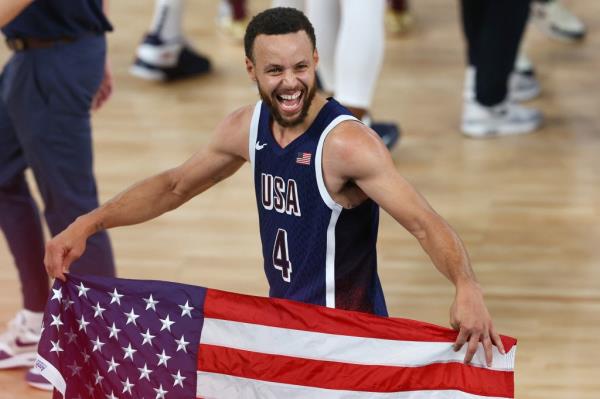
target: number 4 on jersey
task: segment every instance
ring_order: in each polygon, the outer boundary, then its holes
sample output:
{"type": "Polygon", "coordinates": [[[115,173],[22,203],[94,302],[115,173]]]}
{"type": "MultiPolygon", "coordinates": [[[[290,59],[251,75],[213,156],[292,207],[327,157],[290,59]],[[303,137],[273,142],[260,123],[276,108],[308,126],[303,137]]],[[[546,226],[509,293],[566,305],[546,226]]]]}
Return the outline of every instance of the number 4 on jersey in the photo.
{"type": "Polygon", "coordinates": [[[287,282],[291,282],[292,265],[289,259],[288,245],[287,238],[287,234],[286,230],[282,229],[278,229],[278,231],[275,240],[273,251],[273,264],[276,269],[281,271],[283,280],[287,282]]]}

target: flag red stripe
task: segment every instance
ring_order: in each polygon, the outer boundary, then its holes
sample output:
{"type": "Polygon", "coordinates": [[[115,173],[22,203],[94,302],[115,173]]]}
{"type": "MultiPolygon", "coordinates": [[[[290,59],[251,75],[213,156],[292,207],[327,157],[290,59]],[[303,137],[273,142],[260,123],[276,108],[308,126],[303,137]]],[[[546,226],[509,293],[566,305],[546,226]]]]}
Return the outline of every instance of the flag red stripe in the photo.
{"type": "Polygon", "coordinates": [[[497,371],[465,365],[461,363],[445,363],[433,364],[421,367],[402,367],[371,365],[362,365],[316,360],[252,352],[217,346],[201,344],[198,353],[198,370],[258,380],[328,389],[373,392],[395,392],[421,390],[458,390],[476,395],[512,398],[514,390],[513,382],[514,372],[497,371]]]}
{"type": "MultiPolygon", "coordinates": [[[[205,301],[204,310],[205,317],[294,329],[332,334],[385,339],[433,342],[453,342],[458,334],[453,330],[418,321],[398,318],[386,318],[364,313],[334,309],[287,300],[235,294],[208,288],[205,301]]],[[[508,352],[516,342],[514,338],[502,336],[504,348],[508,352]]]]}

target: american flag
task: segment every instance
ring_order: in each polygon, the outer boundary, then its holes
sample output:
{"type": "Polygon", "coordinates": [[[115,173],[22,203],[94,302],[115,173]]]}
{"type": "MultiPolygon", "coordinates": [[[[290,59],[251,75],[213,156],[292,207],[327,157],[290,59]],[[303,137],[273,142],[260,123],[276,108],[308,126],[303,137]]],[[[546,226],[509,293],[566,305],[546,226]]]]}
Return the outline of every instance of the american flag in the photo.
{"type": "Polygon", "coordinates": [[[454,353],[452,344],[456,337],[455,331],[422,322],[333,309],[284,300],[256,297],[168,282],[69,276],[66,284],[56,280],[46,312],[36,365],[55,387],[55,397],[76,398],[120,398],[185,399],[189,398],[290,399],[424,399],[443,398],[476,399],[514,398],[515,339],[502,336],[508,354],[502,355],[494,349],[493,367],[486,367],[481,344],[471,366],[463,364],[465,349],[454,353]]]}
{"type": "Polygon", "coordinates": [[[305,152],[301,152],[297,153],[296,163],[306,165],[310,165],[311,159],[311,153],[305,152]]]}

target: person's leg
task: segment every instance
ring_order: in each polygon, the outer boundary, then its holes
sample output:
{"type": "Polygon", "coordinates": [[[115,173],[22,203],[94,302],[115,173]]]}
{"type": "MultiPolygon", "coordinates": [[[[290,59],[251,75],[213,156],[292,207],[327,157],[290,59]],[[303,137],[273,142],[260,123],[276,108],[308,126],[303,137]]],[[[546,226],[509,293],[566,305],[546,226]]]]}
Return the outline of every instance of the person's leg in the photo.
{"type": "Polygon", "coordinates": [[[514,67],[515,61],[529,13],[529,1],[517,0],[506,0],[504,1],[489,1],[485,10],[480,39],[477,44],[476,77],[475,75],[476,98],[479,103],[485,106],[491,106],[499,104],[507,98],[508,80],[514,67]]]}
{"type": "Polygon", "coordinates": [[[21,287],[23,308],[9,323],[7,327],[0,335],[0,369],[19,367],[30,367],[35,359],[43,313],[49,290],[48,279],[43,263],[44,243],[40,217],[35,203],[30,194],[23,172],[27,165],[15,129],[11,120],[5,100],[22,89],[21,81],[27,80],[27,74],[20,73],[19,66],[20,62],[13,57],[0,77],[0,227],[6,239],[17,269],[21,287]]]}
{"type": "Polygon", "coordinates": [[[314,27],[317,44],[317,49],[319,53],[319,67],[318,71],[320,83],[324,91],[337,94],[336,59],[336,55],[340,22],[340,7],[339,0],[307,0],[305,4],[306,8],[306,14],[314,27]]]}
{"type": "Polygon", "coordinates": [[[209,60],[195,51],[186,43],[182,30],[182,23],[184,0],[155,0],[155,11],[149,31],[144,37],[137,49],[135,62],[130,69],[130,73],[143,79],[161,81],[169,81],[196,76],[209,72],[211,67],[209,60]]]}
{"type": "MultiPolygon", "coordinates": [[[[31,77],[20,92],[12,96],[9,111],[23,149],[24,156],[33,173],[45,206],[44,215],[51,234],[55,235],[62,231],[79,216],[98,207],[96,184],[93,172],[93,160],[90,115],[91,102],[104,75],[106,44],[104,37],[88,36],[73,43],[48,49],[28,51],[26,68],[30,68],[31,77]]],[[[115,271],[111,247],[107,234],[104,232],[93,236],[88,240],[86,253],[70,268],[73,273],[115,276],[115,271]]]]}
{"type": "Polygon", "coordinates": [[[529,9],[529,1],[511,0],[499,2],[492,0],[462,0],[463,25],[467,44],[468,61],[470,66],[467,70],[461,131],[466,135],[477,138],[528,133],[536,129],[541,123],[542,118],[540,112],[515,104],[508,96],[508,84],[524,29],[529,9]]]}
{"type": "MultiPolygon", "coordinates": [[[[43,312],[49,291],[48,280],[43,263],[44,251],[44,241],[39,212],[26,183],[23,172],[27,165],[18,139],[7,111],[4,100],[0,98],[0,227],[5,237],[17,268],[20,282],[24,308],[33,312],[43,312]]],[[[4,88],[2,75],[0,77],[0,89],[4,88]]],[[[7,96],[12,88],[7,86],[7,96]]],[[[10,79],[16,78],[11,73],[10,79]]]]}
{"type": "Polygon", "coordinates": [[[335,95],[340,102],[348,107],[358,118],[362,118],[370,108],[375,89],[382,65],[384,52],[384,24],[385,0],[373,0],[366,3],[361,0],[341,0],[341,21],[337,46],[335,52],[335,95]]]}

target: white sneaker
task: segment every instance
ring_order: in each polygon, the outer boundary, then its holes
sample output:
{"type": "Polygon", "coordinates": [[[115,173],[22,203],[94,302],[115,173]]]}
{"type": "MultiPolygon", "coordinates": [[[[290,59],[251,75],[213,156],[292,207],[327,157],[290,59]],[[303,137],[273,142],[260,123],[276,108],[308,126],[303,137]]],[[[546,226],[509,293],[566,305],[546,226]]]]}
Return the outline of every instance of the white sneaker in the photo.
{"type": "Polygon", "coordinates": [[[43,313],[32,312],[24,309],[17,313],[15,317],[8,323],[8,327],[6,331],[0,335],[0,369],[14,368],[19,367],[30,367],[33,365],[37,355],[37,348],[40,337],[41,324],[43,316],[43,313]]]}
{"type": "Polygon", "coordinates": [[[47,391],[51,391],[54,389],[52,384],[44,377],[41,374],[40,370],[36,367],[32,367],[27,371],[25,378],[27,384],[34,388],[47,391]]]}
{"type": "Polygon", "coordinates": [[[542,121],[542,116],[540,112],[534,109],[524,107],[513,102],[508,101],[498,105],[490,107],[483,106],[475,101],[465,101],[464,106],[462,120],[462,132],[467,136],[474,138],[486,138],[498,136],[525,134],[529,133],[537,129],[540,125],[542,121]]]}
{"type": "Polygon", "coordinates": [[[566,8],[559,0],[551,0],[547,2],[534,1],[532,4],[532,20],[544,33],[553,38],[564,41],[571,42],[582,40],[585,36],[586,32],[586,28],[583,22],[566,8]]]}
{"type": "MultiPolygon", "coordinates": [[[[508,89],[508,96],[509,100],[518,102],[531,100],[539,95],[541,91],[541,87],[533,69],[529,70],[519,70],[515,69],[509,76],[508,89]]],[[[465,74],[465,81],[463,91],[463,98],[467,101],[475,101],[475,69],[472,67],[468,67],[465,74]]]]}

